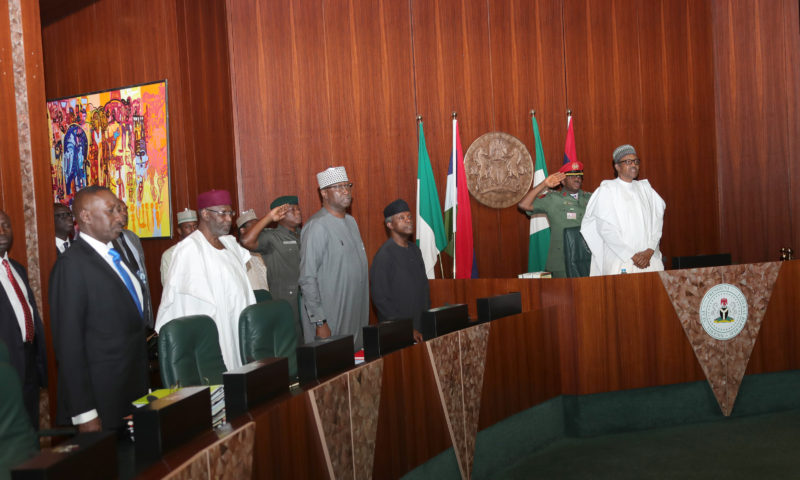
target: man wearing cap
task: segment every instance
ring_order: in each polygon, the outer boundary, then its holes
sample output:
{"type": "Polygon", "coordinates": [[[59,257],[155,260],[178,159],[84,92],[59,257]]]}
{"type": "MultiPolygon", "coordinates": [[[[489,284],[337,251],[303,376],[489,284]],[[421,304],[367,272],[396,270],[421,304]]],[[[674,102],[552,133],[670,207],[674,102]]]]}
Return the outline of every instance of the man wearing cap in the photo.
{"type": "Polygon", "coordinates": [[[578,161],[572,161],[564,164],[557,173],[552,174],[531,189],[518,204],[519,208],[525,211],[528,216],[536,214],[546,214],[551,229],[550,244],[546,266],[547,271],[551,272],[553,277],[566,277],[566,270],[563,241],[564,229],[571,227],[580,227],[587,205],[592,194],[581,189],[583,178],[583,164],[578,161]],[[545,191],[545,187],[552,190],[561,184],[561,191],[549,190],[545,191]]]}
{"type": "Polygon", "coordinates": [[[49,298],[52,338],[58,366],[58,424],[74,424],[82,431],[113,430],[124,426],[123,418],[133,410],[132,401],[146,394],[148,387],[148,370],[142,286],[138,277],[121,259],[121,254],[111,243],[119,237],[124,225],[124,209],[118,198],[106,187],[87,186],[76,193],[73,209],[81,234],[67,251],[58,257],[49,278],[49,298]]]}
{"type": "MultiPolygon", "coordinates": [[[[197,212],[187,208],[177,214],[177,226],[176,230],[179,241],[185,238],[198,228],[197,212]]],[[[163,252],[160,265],[160,273],[162,286],[166,283],[166,277],[177,243],[163,252]]]]}
{"type": "Polygon", "coordinates": [[[373,302],[380,321],[408,318],[412,319],[414,328],[413,332],[414,340],[420,343],[423,339],[421,332],[421,320],[422,312],[430,308],[429,285],[422,255],[418,246],[411,238],[414,232],[413,218],[408,205],[404,200],[398,199],[388,205],[383,211],[385,228],[389,231],[390,237],[380,248],[374,257],[370,270],[370,288],[373,302]]]}
{"type": "Polygon", "coordinates": [[[299,288],[298,283],[300,268],[300,247],[302,215],[298,202],[298,196],[279,196],[270,205],[270,210],[286,205],[286,215],[278,224],[276,228],[266,228],[271,221],[270,215],[264,216],[242,235],[241,240],[242,245],[254,252],[260,253],[267,270],[267,278],[273,298],[286,300],[291,306],[293,311],[297,336],[299,345],[303,344],[306,335],[313,339],[315,330],[309,324],[304,330],[299,313],[299,288]]]}
{"type": "MultiPolygon", "coordinates": [[[[260,255],[252,255],[246,265],[247,275],[253,290],[264,290],[269,291],[268,281],[267,277],[268,271],[260,255]]],[[[258,220],[253,208],[241,213],[237,219],[238,236],[241,241],[248,231],[250,231],[258,220]]]]}
{"type": "Polygon", "coordinates": [[[221,351],[226,368],[230,370],[242,366],[239,350],[238,321],[242,310],[256,301],[244,266],[250,258],[249,252],[238,244],[235,238],[229,234],[234,216],[230,194],[224,190],[212,190],[199,194],[197,202],[199,217],[198,229],[179,243],[174,252],[172,263],[168,271],[156,322],[156,330],[175,318],[191,315],[203,314],[211,317],[217,326],[221,351]]]}
{"type": "Polygon", "coordinates": [[[617,179],[603,181],[590,200],[580,230],[592,253],[591,276],[650,271],[659,271],[664,269],[659,247],[662,231],[665,202],[655,191],[647,180],[638,180],[640,160],[633,146],[624,144],[614,151],[613,158],[617,179]]]}
{"type": "MultiPolygon", "coordinates": [[[[355,351],[362,349],[362,327],[368,324],[369,306],[368,268],[364,245],[356,221],[346,212],[352,202],[352,187],[344,167],[332,167],[316,175],[324,207],[313,215],[303,229],[301,240],[301,258],[299,284],[302,292],[302,310],[303,320],[313,326],[315,337],[326,338],[332,335],[353,335],[355,351]]],[[[307,336],[306,341],[314,340],[307,336]]]]}

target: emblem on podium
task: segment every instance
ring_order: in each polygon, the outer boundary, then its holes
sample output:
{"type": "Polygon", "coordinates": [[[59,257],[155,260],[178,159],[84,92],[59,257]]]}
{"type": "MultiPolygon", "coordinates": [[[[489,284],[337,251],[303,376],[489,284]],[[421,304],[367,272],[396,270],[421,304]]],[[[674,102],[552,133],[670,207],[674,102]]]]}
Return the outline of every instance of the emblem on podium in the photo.
{"type": "Polygon", "coordinates": [[[702,300],[699,311],[701,324],[708,335],[717,340],[728,340],[737,336],[742,330],[747,321],[748,309],[747,299],[738,287],[724,283],[716,285],[708,290],[702,300]]]}

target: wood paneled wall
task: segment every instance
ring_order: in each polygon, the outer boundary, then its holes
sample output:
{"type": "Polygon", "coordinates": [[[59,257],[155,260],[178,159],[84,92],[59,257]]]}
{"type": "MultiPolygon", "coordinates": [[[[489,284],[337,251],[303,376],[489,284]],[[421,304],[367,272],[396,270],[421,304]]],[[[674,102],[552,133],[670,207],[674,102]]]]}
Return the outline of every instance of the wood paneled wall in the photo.
{"type": "Polygon", "coordinates": [[[800,47],[798,2],[791,0],[772,1],[740,0],[711,2],[716,83],[716,110],[718,166],[717,173],[719,190],[721,245],[724,250],[732,252],[734,261],[743,263],[779,259],[780,247],[791,247],[800,252],[800,197],[795,193],[800,180],[800,118],[797,107],[800,96],[800,47]]]}
{"type": "MultiPolygon", "coordinates": [[[[223,0],[204,0],[201,7],[189,0],[145,0],[131,3],[121,0],[99,0],[42,27],[47,99],[166,79],[168,84],[168,99],[171,193],[173,214],[187,207],[195,208],[197,194],[212,188],[227,189],[236,196],[236,172],[234,168],[234,144],[231,94],[226,27],[226,10],[223,0]]],[[[161,253],[175,242],[169,239],[145,239],[143,243],[154,306],[159,304],[161,293],[159,270],[161,253]]]]}
{"type": "MultiPolygon", "coordinates": [[[[259,2],[255,0],[208,0],[201,9],[184,0],[145,1],[134,8],[118,0],[98,0],[42,28],[48,98],[168,77],[169,82],[174,210],[193,204],[197,192],[213,187],[237,190],[239,209],[254,208],[261,215],[276,195],[298,193],[307,218],[321,206],[314,174],[330,165],[345,165],[356,186],[352,212],[359,222],[370,259],[386,237],[381,220],[383,205],[400,196],[414,205],[417,145],[416,113],[423,115],[427,142],[442,203],[451,142],[450,112],[457,111],[464,150],[481,134],[499,129],[518,137],[533,151],[529,109],[536,109],[550,172],[562,164],[566,108],[573,109],[578,156],[586,165],[586,189],[613,175],[609,154],[618,143],[633,142],[644,161],[642,172],[668,202],[661,250],[668,256],[730,251],[737,262],[774,259],[780,246],[792,246],[798,234],[793,226],[800,212],[790,186],[798,175],[793,158],[800,127],[796,119],[798,60],[797,2],[753,0],[726,2],[679,0],[578,0],[477,2],[465,0],[417,1],[328,0],[259,2]]],[[[492,209],[472,201],[476,249],[481,277],[509,277],[526,266],[528,221],[516,208],[492,209]]],[[[146,241],[149,272],[155,274],[160,253],[171,241],[146,241]]]]}
{"type": "MultiPolygon", "coordinates": [[[[330,165],[345,165],[356,186],[352,213],[359,222],[370,259],[385,239],[381,209],[395,197],[404,197],[413,205],[416,193],[416,113],[423,115],[427,143],[442,203],[451,146],[450,112],[457,111],[464,151],[479,135],[496,130],[512,133],[534,151],[529,110],[536,109],[550,172],[562,165],[567,108],[573,109],[579,159],[586,164],[586,187],[593,190],[603,178],[612,178],[611,153],[617,144],[634,143],[645,161],[643,171],[668,203],[662,249],[668,256],[716,252],[719,248],[716,179],[704,173],[715,170],[713,71],[710,12],[707,2],[616,0],[600,4],[587,0],[479,2],[460,0],[390,2],[366,0],[278,2],[267,8],[256,0],[228,0],[228,10],[241,208],[254,208],[261,215],[275,195],[298,193],[307,217],[320,207],[314,174],[330,165]]],[[[482,277],[509,277],[525,270],[527,259],[528,221],[516,208],[492,209],[471,201],[479,272],[482,277]]]]}

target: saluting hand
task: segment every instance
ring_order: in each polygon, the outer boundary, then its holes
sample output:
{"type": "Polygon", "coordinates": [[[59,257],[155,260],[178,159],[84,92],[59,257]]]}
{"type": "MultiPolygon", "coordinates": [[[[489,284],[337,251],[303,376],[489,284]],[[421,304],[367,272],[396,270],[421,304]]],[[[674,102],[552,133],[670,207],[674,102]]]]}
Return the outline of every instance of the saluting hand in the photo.
{"type": "Polygon", "coordinates": [[[288,212],[290,205],[285,204],[272,209],[269,214],[273,222],[278,222],[284,218],[288,212]]]}
{"type": "Polygon", "coordinates": [[[551,189],[557,187],[560,183],[562,181],[566,178],[565,174],[560,172],[556,172],[556,173],[549,175],[544,181],[545,186],[551,189]]]}

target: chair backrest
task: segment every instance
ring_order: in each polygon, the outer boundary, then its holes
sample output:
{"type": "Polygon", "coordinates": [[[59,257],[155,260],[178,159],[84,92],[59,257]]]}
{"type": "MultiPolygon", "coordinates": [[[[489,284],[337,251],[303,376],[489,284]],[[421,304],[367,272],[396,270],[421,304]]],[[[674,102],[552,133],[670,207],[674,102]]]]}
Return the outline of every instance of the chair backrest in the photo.
{"type": "Polygon", "coordinates": [[[286,300],[270,300],[251,305],[245,308],[240,315],[239,324],[240,354],[243,364],[249,363],[256,360],[273,357],[287,357],[289,364],[289,374],[293,379],[297,374],[297,365],[296,352],[298,339],[294,324],[294,317],[292,308],[286,300]]]}
{"type": "Polygon", "coordinates": [[[10,468],[34,456],[38,451],[38,440],[24,405],[21,383],[17,372],[10,363],[9,356],[5,343],[0,339],[0,479],[10,478],[10,468]]]}
{"type": "Polygon", "coordinates": [[[563,241],[566,271],[567,277],[586,277],[590,275],[591,261],[591,251],[585,241],[580,232],[580,226],[565,228],[563,234],[564,236],[563,241]]]}
{"type": "Polygon", "coordinates": [[[272,295],[269,291],[261,289],[257,289],[253,291],[255,292],[254,293],[257,303],[273,299],[272,295]]]}
{"type": "Polygon", "coordinates": [[[178,385],[181,387],[203,385],[214,385],[223,383],[222,375],[226,370],[219,344],[218,332],[215,323],[208,315],[193,315],[174,319],[160,327],[158,348],[161,376],[162,382],[165,388],[178,385]]]}

